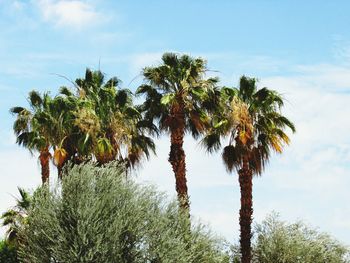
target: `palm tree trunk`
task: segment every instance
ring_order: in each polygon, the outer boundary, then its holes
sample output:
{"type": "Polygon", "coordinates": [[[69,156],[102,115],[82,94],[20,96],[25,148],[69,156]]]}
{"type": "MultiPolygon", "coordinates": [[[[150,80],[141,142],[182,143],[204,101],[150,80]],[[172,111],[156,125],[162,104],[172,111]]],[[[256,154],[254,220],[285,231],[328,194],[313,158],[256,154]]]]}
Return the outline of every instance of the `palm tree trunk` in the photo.
{"type": "Polygon", "coordinates": [[[62,180],[62,177],[63,165],[57,165],[58,179],[61,180],[62,180]]]}
{"type": "Polygon", "coordinates": [[[239,180],[241,195],[241,207],[239,215],[240,216],[239,220],[240,226],[240,243],[241,259],[241,263],[251,263],[251,232],[252,216],[253,212],[252,203],[252,172],[248,165],[248,161],[244,161],[243,168],[239,170],[239,180]]]}
{"type": "Polygon", "coordinates": [[[184,114],[178,109],[182,107],[174,107],[172,110],[172,114],[174,122],[171,128],[171,144],[169,156],[169,161],[172,166],[173,171],[175,175],[176,189],[181,210],[186,214],[188,218],[190,217],[189,208],[190,207],[189,203],[188,190],[187,185],[186,172],[185,153],[183,149],[183,143],[184,139],[185,127],[184,114]]]}
{"type": "Polygon", "coordinates": [[[42,184],[48,183],[49,181],[50,170],[49,165],[50,158],[51,156],[47,146],[40,152],[39,158],[41,166],[41,172],[42,180],[42,184]]]}

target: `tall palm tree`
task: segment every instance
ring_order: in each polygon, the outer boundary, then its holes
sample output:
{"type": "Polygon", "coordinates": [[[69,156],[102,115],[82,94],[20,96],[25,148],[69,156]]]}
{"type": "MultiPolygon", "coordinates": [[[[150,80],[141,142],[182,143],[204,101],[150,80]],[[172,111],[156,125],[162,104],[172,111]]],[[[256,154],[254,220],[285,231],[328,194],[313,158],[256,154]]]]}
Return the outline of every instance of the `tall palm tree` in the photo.
{"type": "Polygon", "coordinates": [[[289,144],[290,140],[284,129],[288,128],[295,133],[295,128],[292,122],[282,115],[280,111],[284,103],[283,98],[277,92],[267,88],[257,89],[255,78],[250,78],[243,76],[240,80],[239,88],[222,88],[222,101],[220,113],[213,120],[212,128],[202,142],[210,152],[221,148],[220,138],[229,138],[229,143],[223,150],[222,157],[227,170],[231,173],[235,168],[238,172],[241,195],[241,207],[239,215],[240,229],[241,263],[251,263],[251,228],[253,208],[252,207],[252,179],[253,175],[261,175],[267,162],[270,158],[271,150],[282,154],[283,146],[289,144]]]}
{"type": "Polygon", "coordinates": [[[142,116],[133,104],[130,90],[119,88],[120,80],[114,77],[105,82],[105,75],[100,71],[93,71],[86,69],[85,78],[80,78],[75,81],[76,95],[67,88],[61,88],[61,95],[68,99],[75,98],[76,102],[76,107],[73,113],[74,117],[74,125],[77,129],[74,137],[72,143],[77,145],[76,149],[78,154],[84,158],[95,157],[99,164],[103,164],[115,160],[124,160],[128,167],[132,167],[140,162],[144,155],[147,159],[152,151],[154,152],[155,146],[151,138],[146,135],[146,131],[155,131],[154,127],[142,119],[142,116]]]}
{"type": "Polygon", "coordinates": [[[30,110],[22,107],[14,107],[10,109],[10,113],[16,114],[16,119],[13,126],[14,131],[17,137],[17,143],[22,146],[30,150],[30,152],[39,151],[39,158],[41,166],[42,184],[48,182],[50,173],[49,167],[49,163],[51,156],[49,149],[51,145],[50,139],[51,137],[51,124],[49,120],[51,118],[43,118],[43,113],[48,109],[51,99],[49,95],[45,93],[42,97],[37,91],[30,91],[28,100],[30,105],[30,110]]]}
{"type": "Polygon", "coordinates": [[[23,226],[25,223],[25,219],[27,215],[27,213],[31,203],[31,196],[28,192],[21,188],[18,188],[21,197],[16,200],[17,204],[13,208],[8,210],[1,215],[2,222],[2,226],[7,227],[7,232],[6,230],[7,237],[7,241],[12,244],[16,243],[17,241],[19,228],[23,226]]]}
{"type": "Polygon", "coordinates": [[[73,117],[69,115],[71,108],[68,107],[69,104],[60,97],[56,97],[52,98],[48,93],[41,94],[36,91],[30,91],[28,100],[30,105],[30,110],[22,107],[14,107],[9,110],[13,113],[17,115],[13,128],[17,138],[17,143],[28,149],[32,152],[37,151],[40,153],[39,158],[41,164],[42,176],[42,184],[48,182],[50,173],[49,164],[51,157],[50,149],[53,148],[54,150],[53,160],[58,169],[58,174],[60,177],[63,164],[68,158],[68,153],[67,139],[71,132],[69,122],[72,122],[73,117]]]}
{"type": "Polygon", "coordinates": [[[144,94],[146,99],[142,106],[146,119],[150,121],[156,121],[160,130],[169,134],[171,143],[169,157],[169,161],[175,174],[176,188],[180,206],[189,215],[189,200],[186,175],[185,153],[183,148],[184,136],[186,132],[190,132],[195,139],[205,130],[208,120],[207,111],[214,109],[217,103],[218,91],[215,86],[219,79],[213,78],[204,79],[207,69],[206,62],[200,58],[193,58],[187,55],[180,55],[172,53],[165,53],[162,57],[162,64],[156,67],[147,67],[143,69],[143,74],[146,84],[139,86],[136,94],[144,94]]]}

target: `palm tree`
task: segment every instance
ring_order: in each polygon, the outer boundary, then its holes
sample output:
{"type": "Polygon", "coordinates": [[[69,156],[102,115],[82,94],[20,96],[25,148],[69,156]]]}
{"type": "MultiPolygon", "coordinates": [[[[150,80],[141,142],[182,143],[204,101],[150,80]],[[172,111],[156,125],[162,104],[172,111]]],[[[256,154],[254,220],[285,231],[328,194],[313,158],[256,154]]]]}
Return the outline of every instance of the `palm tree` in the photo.
{"type": "Polygon", "coordinates": [[[61,88],[61,95],[67,99],[71,98],[75,98],[76,107],[73,113],[74,117],[75,137],[72,137],[72,143],[76,145],[76,152],[83,158],[91,158],[93,155],[101,165],[114,160],[124,160],[129,168],[138,164],[144,155],[147,159],[155,149],[154,143],[146,134],[146,132],[156,130],[152,126],[141,118],[142,116],[132,103],[131,94],[129,90],[119,88],[120,80],[114,77],[105,82],[105,75],[100,71],[93,71],[86,69],[85,78],[80,78],[75,81],[76,95],[67,88],[61,88]]]}
{"type": "Polygon", "coordinates": [[[57,96],[53,98],[47,113],[53,118],[52,127],[53,128],[51,133],[52,137],[52,143],[54,151],[53,160],[56,166],[58,171],[58,176],[60,180],[62,177],[62,171],[63,167],[69,160],[73,160],[77,151],[77,147],[74,142],[77,135],[77,133],[74,129],[74,123],[75,117],[73,113],[77,106],[76,105],[77,101],[72,98],[66,98],[62,96],[57,96]]]}
{"type": "Polygon", "coordinates": [[[23,189],[22,188],[18,188],[20,195],[20,197],[21,198],[17,199],[17,203],[15,207],[3,213],[1,217],[2,221],[2,226],[7,227],[7,232],[6,230],[7,237],[7,241],[12,244],[16,243],[18,238],[18,234],[19,228],[21,228],[25,223],[25,219],[27,215],[27,213],[31,203],[31,197],[29,193],[23,189]]]}
{"type": "Polygon", "coordinates": [[[252,179],[253,175],[261,175],[267,162],[268,162],[272,150],[278,153],[282,153],[283,146],[289,144],[290,140],[288,136],[285,132],[285,128],[290,128],[295,133],[295,128],[292,122],[282,115],[280,111],[284,103],[283,98],[277,92],[267,88],[257,89],[255,79],[243,76],[240,80],[240,84],[239,88],[222,88],[222,101],[220,113],[214,118],[212,128],[202,141],[209,152],[220,149],[221,145],[220,138],[229,138],[229,144],[223,149],[222,158],[227,169],[230,173],[234,168],[238,171],[241,196],[241,207],[239,216],[240,230],[241,263],[251,263],[251,231],[252,215],[253,211],[252,206],[252,179]]]}
{"type": "Polygon", "coordinates": [[[14,131],[17,137],[17,143],[26,148],[32,153],[35,151],[39,151],[39,158],[41,166],[42,184],[48,182],[50,173],[49,166],[49,162],[51,158],[51,155],[49,151],[50,145],[51,129],[49,121],[49,118],[43,118],[43,114],[48,108],[51,99],[48,94],[44,94],[43,97],[36,91],[30,91],[28,100],[30,104],[30,110],[22,107],[14,107],[10,109],[10,113],[16,114],[16,119],[13,126],[14,131]]]}
{"type": "Polygon", "coordinates": [[[142,106],[145,117],[149,122],[157,121],[159,129],[164,132],[170,134],[171,148],[170,146],[169,160],[175,175],[177,193],[180,206],[189,215],[189,200],[186,175],[185,153],[183,148],[184,136],[186,132],[190,132],[195,139],[205,130],[208,120],[207,111],[214,109],[217,103],[218,91],[215,86],[219,79],[213,78],[204,79],[207,70],[206,63],[202,58],[193,58],[187,55],[181,55],[170,53],[165,53],[162,57],[162,64],[156,67],[147,67],[143,69],[143,74],[146,84],[140,86],[135,94],[144,94],[146,99],[142,106]]]}
{"type": "Polygon", "coordinates": [[[40,153],[39,158],[41,164],[42,176],[42,184],[48,182],[50,173],[49,166],[49,162],[52,157],[50,150],[52,147],[54,150],[53,160],[58,169],[58,174],[60,178],[63,164],[69,159],[69,144],[67,143],[69,135],[71,135],[71,123],[73,119],[70,113],[72,108],[68,102],[59,97],[52,98],[48,93],[44,93],[42,96],[36,91],[30,91],[28,100],[30,105],[30,110],[22,107],[14,107],[9,110],[13,113],[17,115],[13,128],[16,135],[18,144],[28,149],[32,152],[37,151],[40,153]]]}

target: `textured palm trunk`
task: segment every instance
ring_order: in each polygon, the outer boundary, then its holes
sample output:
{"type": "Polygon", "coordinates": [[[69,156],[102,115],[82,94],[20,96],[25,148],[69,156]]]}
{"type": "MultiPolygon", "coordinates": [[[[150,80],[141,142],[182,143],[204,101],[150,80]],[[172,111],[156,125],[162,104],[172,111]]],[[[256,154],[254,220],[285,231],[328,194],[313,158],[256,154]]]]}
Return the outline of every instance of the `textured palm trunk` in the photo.
{"type": "Polygon", "coordinates": [[[59,180],[63,180],[62,179],[63,165],[57,165],[58,177],[59,180]]]}
{"type": "Polygon", "coordinates": [[[243,165],[243,168],[239,170],[239,180],[241,195],[241,207],[239,215],[240,216],[239,220],[240,226],[240,243],[241,259],[241,263],[251,263],[251,229],[253,209],[252,206],[252,172],[249,168],[248,163],[245,161],[243,165]]]}
{"type": "Polygon", "coordinates": [[[50,158],[51,156],[47,146],[40,152],[39,158],[41,166],[41,172],[42,180],[42,184],[48,183],[49,181],[50,170],[49,165],[50,158]]]}
{"type": "Polygon", "coordinates": [[[185,153],[183,149],[183,145],[185,129],[185,119],[184,114],[181,109],[182,109],[180,105],[175,105],[171,111],[173,122],[171,126],[171,144],[169,158],[169,162],[171,163],[173,171],[175,175],[176,189],[181,210],[189,217],[189,201],[187,184],[186,173],[185,153]]]}

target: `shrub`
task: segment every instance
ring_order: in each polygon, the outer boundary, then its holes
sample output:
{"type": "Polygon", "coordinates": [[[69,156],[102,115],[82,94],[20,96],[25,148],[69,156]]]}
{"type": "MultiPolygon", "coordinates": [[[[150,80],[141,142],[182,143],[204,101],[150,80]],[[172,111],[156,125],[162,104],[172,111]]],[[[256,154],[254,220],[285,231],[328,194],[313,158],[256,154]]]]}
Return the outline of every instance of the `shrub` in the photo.
{"type": "MultiPolygon", "coordinates": [[[[343,263],[350,262],[349,257],[349,250],[342,244],[325,233],[321,233],[316,230],[309,227],[301,222],[289,224],[280,220],[276,214],[272,214],[265,219],[262,223],[255,226],[253,242],[253,263],[343,263]]],[[[237,245],[232,249],[234,257],[234,262],[239,262],[239,250],[237,245]]]]}
{"type": "Polygon", "coordinates": [[[176,202],[167,202],[164,195],[157,192],[153,187],[137,185],[130,180],[125,179],[124,172],[119,166],[110,165],[106,167],[99,168],[89,164],[76,166],[66,173],[61,184],[51,190],[46,187],[41,188],[35,192],[27,220],[28,224],[20,232],[20,243],[19,254],[23,262],[44,263],[50,262],[71,263],[89,262],[98,263],[118,262],[149,263],[171,262],[182,263],[199,262],[203,263],[220,262],[228,262],[228,258],[223,251],[223,243],[211,235],[207,228],[199,224],[194,226],[188,231],[189,220],[179,212],[176,202]]]}

